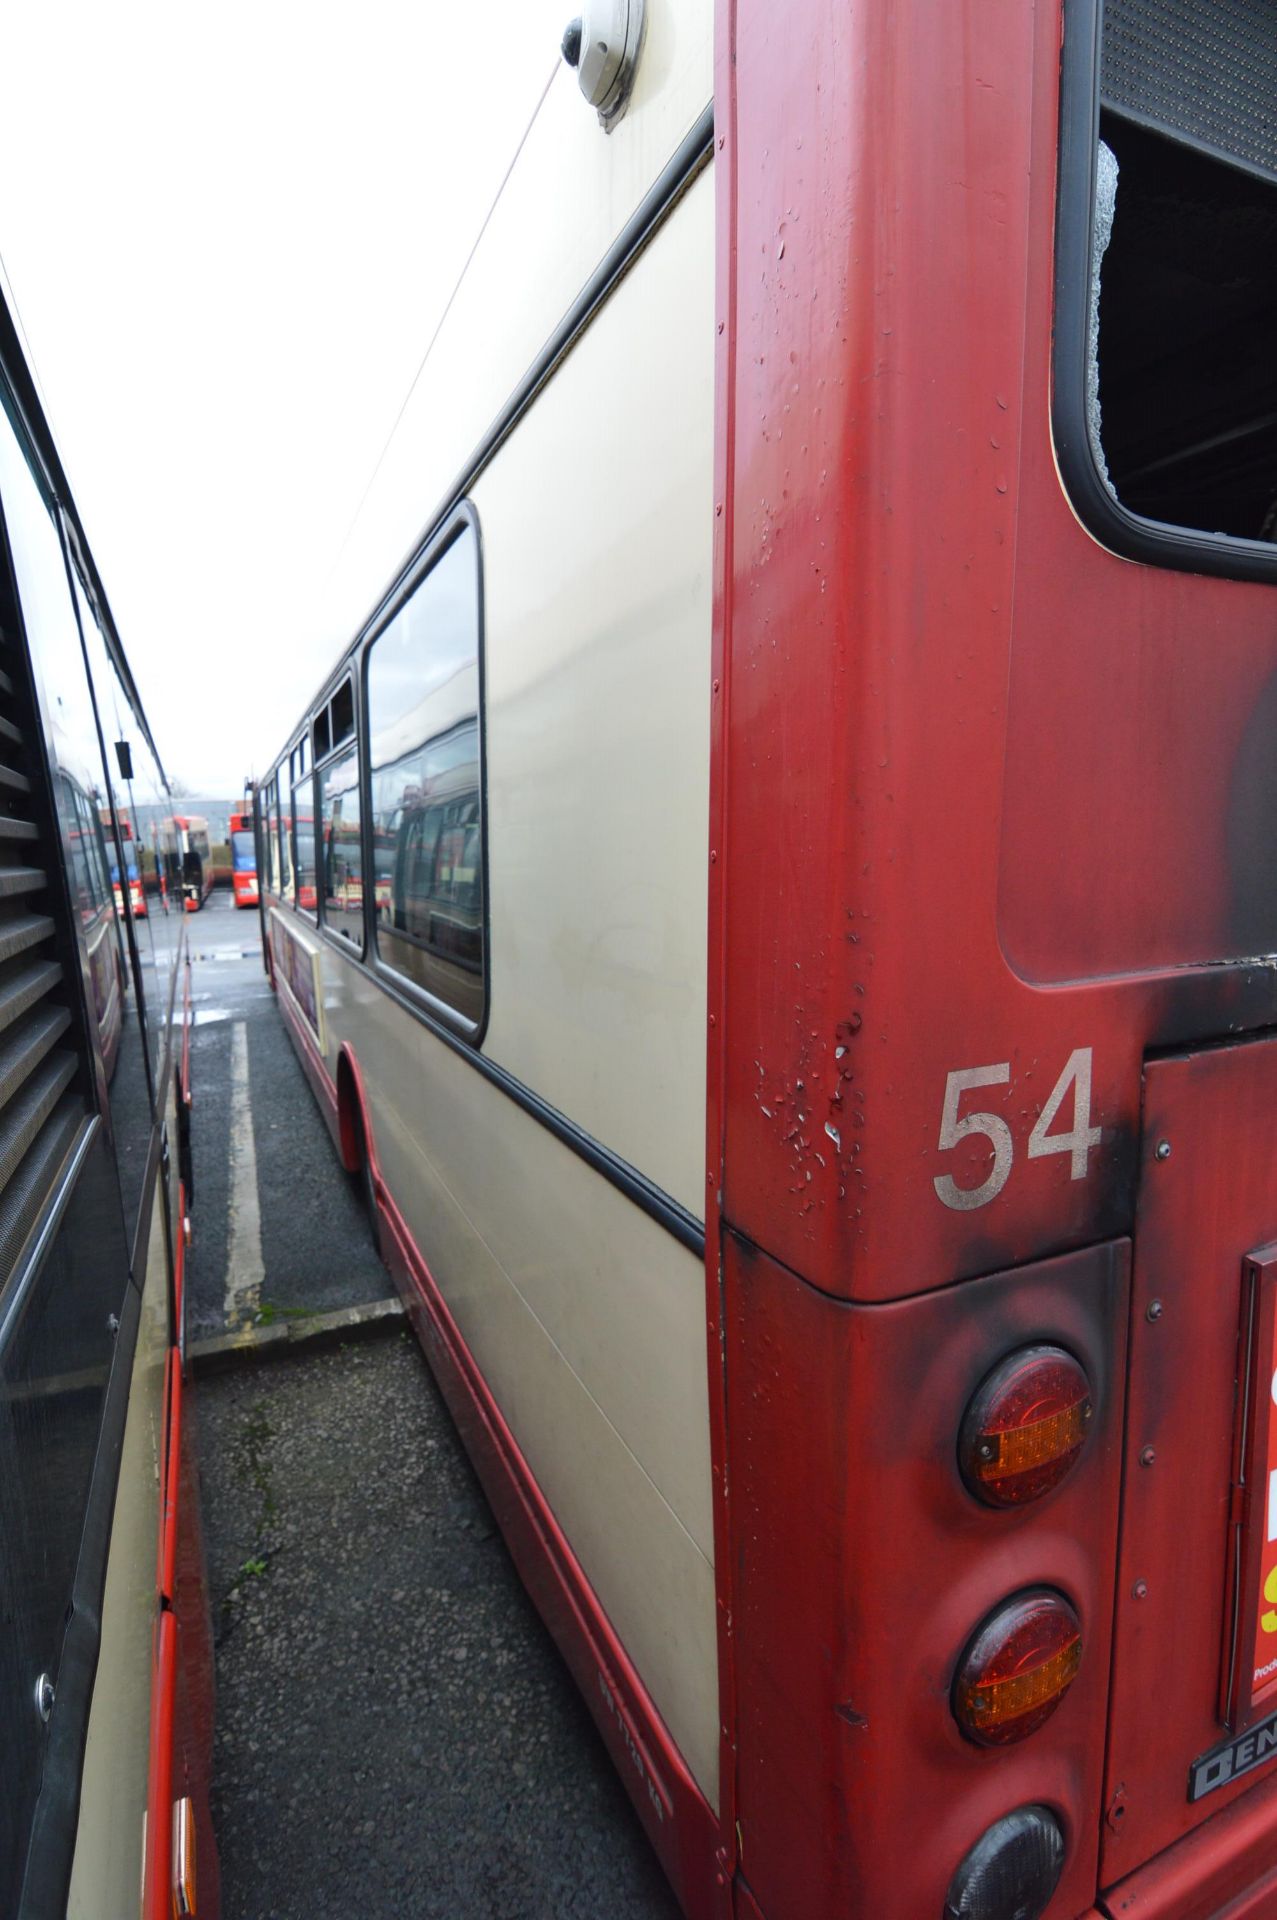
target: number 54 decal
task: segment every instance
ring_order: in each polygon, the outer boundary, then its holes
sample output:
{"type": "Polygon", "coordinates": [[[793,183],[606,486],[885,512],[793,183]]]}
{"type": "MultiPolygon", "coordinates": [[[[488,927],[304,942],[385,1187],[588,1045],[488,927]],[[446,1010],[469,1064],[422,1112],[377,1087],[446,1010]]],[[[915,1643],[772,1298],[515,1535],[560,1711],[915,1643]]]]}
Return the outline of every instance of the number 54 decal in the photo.
{"type": "MultiPolygon", "coordinates": [[[[1001,1193],[1012,1171],[1014,1144],[1010,1128],[1004,1117],[988,1111],[960,1112],[963,1096],[976,1089],[1010,1084],[1010,1062],[952,1071],[947,1076],[940,1128],[939,1151],[949,1151],[970,1135],[983,1135],[993,1148],[993,1163],[987,1178],[976,1187],[962,1188],[948,1173],[934,1177],[935,1191],[944,1205],[956,1210],[972,1210],[988,1204],[1001,1193]]],[[[1087,1176],[1089,1151],[1101,1141],[1101,1127],[1090,1125],[1092,1065],[1092,1049],[1080,1048],[1071,1053],[1033,1128],[1026,1151],[1030,1159],[1061,1153],[1071,1154],[1071,1179],[1078,1180],[1087,1176]],[[1073,1096],[1072,1125],[1068,1132],[1050,1132],[1071,1088],[1073,1096]]]]}

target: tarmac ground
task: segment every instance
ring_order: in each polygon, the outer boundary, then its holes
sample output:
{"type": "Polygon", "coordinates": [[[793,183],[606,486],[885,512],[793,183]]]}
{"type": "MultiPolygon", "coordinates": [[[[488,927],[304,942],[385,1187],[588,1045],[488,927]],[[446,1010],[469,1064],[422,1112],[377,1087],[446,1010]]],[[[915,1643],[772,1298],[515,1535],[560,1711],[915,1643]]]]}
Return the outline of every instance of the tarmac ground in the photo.
{"type": "Polygon", "coordinates": [[[393,1309],[365,1319],[393,1288],[374,1251],[355,1187],[342,1173],[260,965],[257,918],[216,891],[194,922],[193,1147],[196,1189],[188,1279],[205,1539],[216,1646],[218,1705],[212,1802],[222,1869],[223,1920],[378,1920],[407,1915],[427,1920],[678,1920],[676,1904],[581,1698],[525,1593],[417,1343],[393,1309]],[[345,1344],[306,1336],[343,1308],[366,1322],[345,1344]],[[198,1357],[231,1329],[245,1347],[204,1371],[198,1357]]]}

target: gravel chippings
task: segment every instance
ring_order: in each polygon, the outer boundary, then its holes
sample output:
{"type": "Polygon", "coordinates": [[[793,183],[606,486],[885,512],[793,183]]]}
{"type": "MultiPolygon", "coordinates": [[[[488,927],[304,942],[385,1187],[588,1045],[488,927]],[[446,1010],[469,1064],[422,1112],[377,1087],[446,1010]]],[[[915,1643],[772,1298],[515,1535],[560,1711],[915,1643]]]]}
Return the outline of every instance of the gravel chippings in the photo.
{"type": "Polygon", "coordinates": [[[414,1338],[400,1331],[350,1347],[294,1353],[201,1380],[197,1398],[205,1532],[217,1651],[218,1711],[213,1790],[223,1883],[223,1920],[400,1920],[557,1920],[561,1917],[677,1920],[677,1907],[579,1695],[525,1594],[414,1338]]]}

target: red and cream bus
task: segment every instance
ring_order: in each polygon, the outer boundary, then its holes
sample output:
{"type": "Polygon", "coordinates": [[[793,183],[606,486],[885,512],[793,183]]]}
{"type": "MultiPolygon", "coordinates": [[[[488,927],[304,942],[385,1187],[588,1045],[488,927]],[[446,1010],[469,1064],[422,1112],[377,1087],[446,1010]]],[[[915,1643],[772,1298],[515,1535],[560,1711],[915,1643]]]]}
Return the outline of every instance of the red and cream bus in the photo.
{"type": "Polygon", "coordinates": [[[183,1361],[184,1270],[191,1193],[185,1029],[189,1016],[189,970],[180,917],[113,910],[120,877],[139,880],[129,822],[139,807],[171,807],[165,775],[7,308],[0,302],[0,1372],[0,1912],[17,1920],[170,1920],[175,1914],[217,1920],[219,1871],[208,1811],[213,1659],[183,1361]]]}
{"type": "Polygon", "coordinates": [[[1042,4],[693,0],[676,10],[588,7],[468,264],[327,593],[336,668],[304,708],[261,795],[265,933],[277,997],[347,1169],[365,1168],[380,1237],[525,1577],[575,1672],[687,1913],[755,1919],[1254,1920],[1277,1913],[1277,871],[1277,378],[1269,318],[1277,292],[1277,11],[1236,0],[1040,0],[1042,4]],[[312,817],[341,856],[317,877],[292,823],[312,817]]]}
{"type": "Polygon", "coordinates": [[[260,904],[257,868],[256,836],[252,809],[231,813],[228,827],[232,861],[232,885],[235,908],[256,907],[260,904]]]}

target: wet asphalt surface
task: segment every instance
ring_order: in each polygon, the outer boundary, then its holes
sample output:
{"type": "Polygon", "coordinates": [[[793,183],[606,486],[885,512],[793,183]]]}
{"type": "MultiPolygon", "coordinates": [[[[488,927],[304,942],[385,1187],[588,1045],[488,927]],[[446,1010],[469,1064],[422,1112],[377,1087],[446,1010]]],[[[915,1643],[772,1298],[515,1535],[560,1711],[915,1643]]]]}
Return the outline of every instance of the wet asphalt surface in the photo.
{"type": "MultiPolygon", "coordinates": [[[[326,1126],[303,1074],[261,962],[257,912],[231,907],[229,891],[216,890],[191,925],[193,1020],[191,1074],[193,1092],[194,1234],[188,1270],[188,1338],[195,1340],[224,1331],[228,1275],[232,1113],[232,1056],[236,1026],[243,1024],[261,1226],[262,1308],[265,1317],[294,1317],[383,1298],[395,1290],[372,1245],[357,1187],[340,1169],[326,1126]]],[[[245,1116],[237,1112],[233,1122],[242,1139],[245,1116]]]]}
{"type": "MultiPolygon", "coordinates": [[[[213,1792],[226,1920],[374,1920],[415,1915],[427,1920],[677,1919],[678,1910],[581,1698],[525,1594],[415,1338],[392,1321],[378,1334],[341,1346],[296,1344],[282,1357],[247,1359],[199,1379],[195,1399],[219,1693],[213,1792]]],[[[344,1178],[255,954],[258,920],[215,893],[193,927],[197,1027],[193,1039],[195,1202],[190,1284],[192,1338],[224,1329],[230,1235],[233,1026],[244,1023],[261,1215],[261,1319],[285,1315],[299,1332],[308,1313],[380,1299],[393,1288],[372,1247],[354,1186],[344,1178]]]]}

